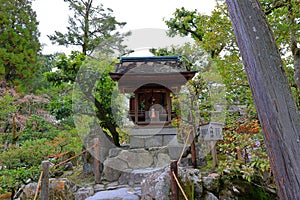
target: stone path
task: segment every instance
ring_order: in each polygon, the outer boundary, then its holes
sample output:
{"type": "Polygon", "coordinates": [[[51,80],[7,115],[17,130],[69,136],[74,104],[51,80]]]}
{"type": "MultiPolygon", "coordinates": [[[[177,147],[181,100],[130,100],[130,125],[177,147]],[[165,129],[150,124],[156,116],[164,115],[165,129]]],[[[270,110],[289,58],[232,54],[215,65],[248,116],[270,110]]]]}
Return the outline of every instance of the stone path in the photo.
{"type": "Polygon", "coordinates": [[[113,190],[103,191],[95,193],[93,196],[87,198],[86,200],[139,200],[141,197],[141,188],[139,187],[135,188],[121,188],[113,190]]]}

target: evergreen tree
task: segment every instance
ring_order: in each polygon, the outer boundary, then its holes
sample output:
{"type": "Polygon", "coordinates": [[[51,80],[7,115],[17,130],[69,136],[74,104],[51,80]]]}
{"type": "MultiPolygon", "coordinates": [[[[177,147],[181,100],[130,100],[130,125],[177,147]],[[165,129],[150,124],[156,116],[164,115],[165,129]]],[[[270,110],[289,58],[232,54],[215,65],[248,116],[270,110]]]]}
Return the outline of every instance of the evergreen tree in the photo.
{"type": "Polygon", "coordinates": [[[121,43],[123,40],[123,36],[115,30],[119,27],[122,27],[127,23],[123,22],[118,22],[112,15],[113,10],[109,9],[104,9],[102,4],[98,5],[97,6],[93,5],[93,0],[63,0],[69,3],[69,8],[73,11],[73,15],[69,17],[69,26],[67,27],[68,31],[66,34],[56,31],[54,35],[48,35],[49,39],[54,43],[61,45],[68,46],[72,45],[81,47],[83,55],[90,55],[96,50],[103,52],[122,49],[121,43]]]}
{"type": "Polygon", "coordinates": [[[23,88],[30,88],[30,81],[38,70],[37,60],[40,49],[40,44],[38,39],[39,35],[38,27],[38,23],[36,19],[36,13],[31,9],[32,2],[29,0],[0,0],[1,7],[0,8],[0,73],[2,78],[4,77],[6,81],[17,86],[23,86],[23,88]]]}

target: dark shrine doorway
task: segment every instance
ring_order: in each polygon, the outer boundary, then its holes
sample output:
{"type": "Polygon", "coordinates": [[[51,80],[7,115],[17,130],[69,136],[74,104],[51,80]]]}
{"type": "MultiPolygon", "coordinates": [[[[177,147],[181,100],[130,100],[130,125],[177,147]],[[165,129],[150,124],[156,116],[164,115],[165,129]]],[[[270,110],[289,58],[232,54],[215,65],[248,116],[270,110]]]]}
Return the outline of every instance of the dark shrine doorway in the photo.
{"type": "Polygon", "coordinates": [[[172,113],[172,108],[171,93],[169,89],[161,85],[157,84],[148,84],[142,86],[134,91],[134,96],[130,98],[130,112],[129,114],[130,118],[134,123],[139,125],[158,124],[164,123],[165,125],[169,125],[172,119],[175,115],[175,113],[172,113]]]}

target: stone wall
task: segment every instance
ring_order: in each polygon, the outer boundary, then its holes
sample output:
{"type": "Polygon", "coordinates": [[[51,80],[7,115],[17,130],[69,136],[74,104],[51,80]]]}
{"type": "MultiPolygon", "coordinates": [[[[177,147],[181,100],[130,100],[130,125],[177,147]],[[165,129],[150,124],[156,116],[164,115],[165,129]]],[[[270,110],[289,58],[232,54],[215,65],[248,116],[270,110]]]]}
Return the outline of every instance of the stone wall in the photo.
{"type": "Polygon", "coordinates": [[[148,150],[142,149],[130,149],[126,150],[119,148],[114,148],[110,150],[108,158],[104,162],[103,179],[109,181],[119,181],[120,184],[136,184],[142,182],[143,178],[159,169],[169,165],[171,159],[169,155],[168,148],[164,147],[165,148],[153,148],[148,150]]]}

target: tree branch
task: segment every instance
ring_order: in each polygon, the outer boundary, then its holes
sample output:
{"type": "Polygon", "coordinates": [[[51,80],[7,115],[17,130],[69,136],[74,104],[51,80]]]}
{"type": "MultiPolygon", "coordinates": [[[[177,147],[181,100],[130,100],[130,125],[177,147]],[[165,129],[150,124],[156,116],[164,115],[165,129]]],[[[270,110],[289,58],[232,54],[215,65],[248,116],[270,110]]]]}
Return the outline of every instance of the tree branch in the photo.
{"type": "Polygon", "coordinates": [[[287,2],[285,1],[277,1],[272,7],[265,11],[265,15],[268,15],[272,13],[275,9],[280,8],[285,6],[287,2]]]}

